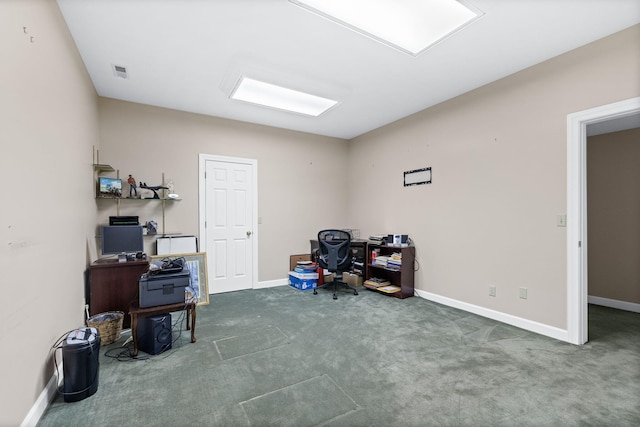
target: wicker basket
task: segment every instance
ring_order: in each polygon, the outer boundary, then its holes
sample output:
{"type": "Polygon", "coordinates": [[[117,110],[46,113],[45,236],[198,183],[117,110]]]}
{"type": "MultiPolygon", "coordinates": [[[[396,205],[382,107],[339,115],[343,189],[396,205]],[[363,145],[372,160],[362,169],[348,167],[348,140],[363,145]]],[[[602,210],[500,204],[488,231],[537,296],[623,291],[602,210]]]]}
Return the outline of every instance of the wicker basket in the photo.
{"type": "Polygon", "coordinates": [[[87,326],[97,328],[100,334],[101,342],[102,345],[107,345],[112,343],[119,339],[121,333],[124,315],[124,313],[120,311],[112,311],[98,314],[87,319],[87,326]]]}

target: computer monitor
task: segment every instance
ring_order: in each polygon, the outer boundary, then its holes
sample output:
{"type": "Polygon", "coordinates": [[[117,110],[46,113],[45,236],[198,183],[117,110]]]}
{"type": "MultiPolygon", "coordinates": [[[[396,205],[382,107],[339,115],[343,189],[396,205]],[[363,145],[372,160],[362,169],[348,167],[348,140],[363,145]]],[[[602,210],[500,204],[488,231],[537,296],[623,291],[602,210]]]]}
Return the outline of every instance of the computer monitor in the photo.
{"type": "Polygon", "coordinates": [[[140,252],[144,252],[143,227],[139,225],[125,225],[121,226],[102,226],[102,255],[123,254],[131,254],[140,252]]]}

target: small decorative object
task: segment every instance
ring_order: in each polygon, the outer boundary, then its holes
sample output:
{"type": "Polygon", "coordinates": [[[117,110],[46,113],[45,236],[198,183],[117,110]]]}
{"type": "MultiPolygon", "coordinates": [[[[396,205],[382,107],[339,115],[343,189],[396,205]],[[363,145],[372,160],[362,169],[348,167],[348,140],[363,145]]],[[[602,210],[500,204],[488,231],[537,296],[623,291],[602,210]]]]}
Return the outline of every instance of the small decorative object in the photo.
{"type": "Polygon", "coordinates": [[[141,199],[153,199],[155,194],[153,190],[148,189],[141,187],[139,189],[139,194],[141,199]]]}
{"type": "Polygon", "coordinates": [[[152,220],[149,220],[145,225],[146,230],[147,228],[147,234],[157,234],[157,229],[158,225],[156,221],[152,220]]]}
{"type": "Polygon", "coordinates": [[[98,179],[98,197],[117,198],[122,196],[122,181],[116,178],[100,177],[98,179]]]}
{"type": "Polygon", "coordinates": [[[171,199],[178,199],[179,197],[179,195],[175,193],[175,188],[173,180],[170,180],[167,185],[167,188],[168,192],[167,197],[171,199]]]}
{"type": "Polygon", "coordinates": [[[132,175],[130,174],[128,175],[128,179],[127,181],[130,187],[129,191],[129,195],[130,199],[134,194],[137,198],[138,195],[137,190],[137,186],[136,181],[132,175]]]}
{"type": "MultiPolygon", "coordinates": [[[[148,186],[146,183],[142,182],[140,184],[140,188],[143,189],[151,190],[153,193],[153,197],[154,199],[158,199],[160,198],[157,192],[157,190],[162,189],[167,189],[167,187],[163,186],[148,186]]],[[[147,198],[149,197],[145,197],[143,198],[147,198]]]]}

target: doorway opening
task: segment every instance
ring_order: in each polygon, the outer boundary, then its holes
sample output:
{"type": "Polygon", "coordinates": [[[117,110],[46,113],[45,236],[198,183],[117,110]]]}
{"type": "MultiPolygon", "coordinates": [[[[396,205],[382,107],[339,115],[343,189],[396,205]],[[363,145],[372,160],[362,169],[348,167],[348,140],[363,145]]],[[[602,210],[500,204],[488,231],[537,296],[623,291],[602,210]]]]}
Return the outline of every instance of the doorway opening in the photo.
{"type": "Polygon", "coordinates": [[[588,266],[587,255],[587,187],[586,182],[587,154],[587,126],[599,125],[605,122],[623,121],[627,118],[640,114],[640,97],[634,98],[567,115],[567,293],[567,340],[571,343],[581,345],[588,341],[588,295],[587,270],[588,266]]]}

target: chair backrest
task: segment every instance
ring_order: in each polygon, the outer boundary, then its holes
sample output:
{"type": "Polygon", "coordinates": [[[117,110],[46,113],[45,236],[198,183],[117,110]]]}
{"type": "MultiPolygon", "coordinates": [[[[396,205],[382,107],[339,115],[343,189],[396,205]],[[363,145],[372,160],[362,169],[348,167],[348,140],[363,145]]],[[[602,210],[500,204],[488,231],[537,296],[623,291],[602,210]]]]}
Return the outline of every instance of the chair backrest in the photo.
{"type": "Polygon", "coordinates": [[[350,268],[352,259],[351,258],[350,243],[351,239],[349,233],[342,230],[329,229],[318,232],[319,252],[319,257],[318,261],[321,267],[327,269],[331,272],[345,271],[350,268]]]}

